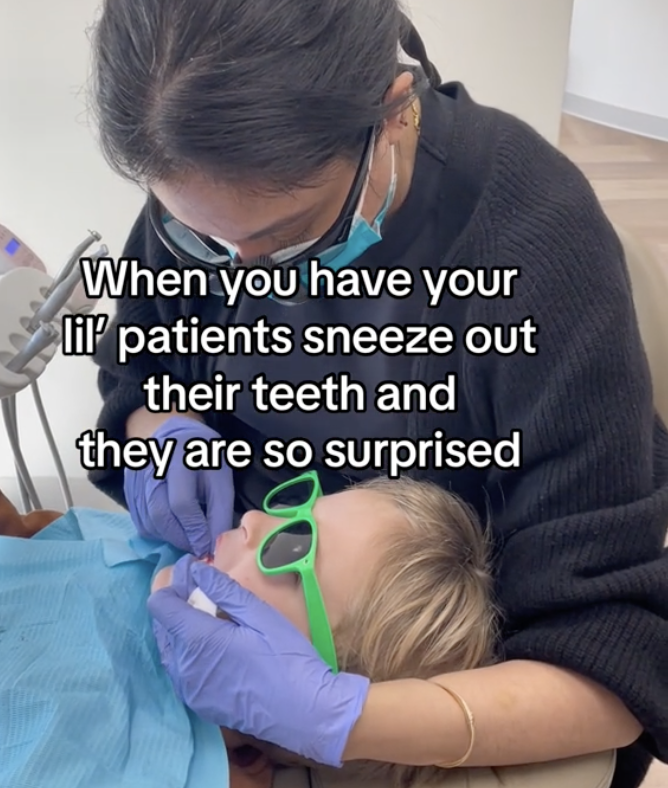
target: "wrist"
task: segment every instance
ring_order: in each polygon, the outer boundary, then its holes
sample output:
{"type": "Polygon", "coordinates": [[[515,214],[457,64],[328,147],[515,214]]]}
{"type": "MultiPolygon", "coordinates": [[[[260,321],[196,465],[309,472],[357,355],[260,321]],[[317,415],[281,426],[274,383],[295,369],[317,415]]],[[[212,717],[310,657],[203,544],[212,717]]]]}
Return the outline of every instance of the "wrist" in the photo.
{"type": "Polygon", "coordinates": [[[305,756],[327,766],[342,767],[346,760],[351,760],[346,753],[353,729],[357,726],[362,715],[372,686],[369,678],[349,673],[340,673],[334,677],[327,712],[324,716],[324,728],[319,737],[320,744],[315,746],[319,753],[305,756]]]}
{"type": "Polygon", "coordinates": [[[388,720],[397,713],[396,702],[402,691],[408,696],[412,689],[412,685],[418,685],[423,682],[408,680],[401,680],[371,684],[360,715],[352,729],[346,743],[342,758],[343,762],[362,760],[384,760],[379,755],[379,750],[388,750],[388,743],[381,740],[388,731],[388,720]]]}
{"type": "Polygon", "coordinates": [[[170,414],[165,420],[158,424],[151,437],[159,439],[165,437],[172,437],[174,434],[184,430],[189,433],[195,430],[207,429],[205,424],[199,419],[188,415],[189,414],[170,414]]]}
{"type": "Polygon", "coordinates": [[[395,763],[414,766],[430,766],[455,762],[465,754],[470,755],[467,749],[471,740],[470,728],[460,706],[452,698],[448,698],[442,687],[430,681],[414,679],[404,679],[371,685],[363,710],[348,739],[343,755],[343,761],[366,760],[395,763]]]}
{"type": "Polygon", "coordinates": [[[183,413],[172,412],[168,413],[153,413],[142,407],[131,414],[128,418],[126,424],[126,436],[128,439],[137,438],[147,439],[154,436],[155,432],[162,428],[165,423],[176,418],[186,418],[196,422],[203,423],[202,419],[196,414],[191,412],[183,413]]]}

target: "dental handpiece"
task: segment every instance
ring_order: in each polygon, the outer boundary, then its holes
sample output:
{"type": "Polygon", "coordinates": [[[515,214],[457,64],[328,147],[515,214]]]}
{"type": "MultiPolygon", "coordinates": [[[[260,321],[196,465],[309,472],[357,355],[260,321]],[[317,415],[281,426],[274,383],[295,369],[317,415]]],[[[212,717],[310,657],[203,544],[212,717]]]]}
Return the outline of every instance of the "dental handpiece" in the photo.
{"type": "Polygon", "coordinates": [[[50,345],[59,339],[59,332],[51,324],[43,323],[39,327],[31,337],[25,347],[21,350],[6,364],[6,368],[10,371],[16,373],[20,373],[30,361],[41,353],[50,345]]]}
{"type": "Polygon", "coordinates": [[[77,246],[73,252],[65,265],[58,274],[47,291],[46,296],[48,297],[64,280],[68,278],[70,274],[81,258],[86,250],[95,242],[100,241],[102,236],[96,231],[89,231],[88,237],[77,246]]]}
{"type": "MultiPolygon", "coordinates": [[[[61,310],[65,308],[81,279],[81,269],[78,267],[73,267],[66,278],[54,289],[34,315],[28,326],[29,331],[34,331],[41,322],[50,323],[61,310]]],[[[93,256],[94,260],[108,255],[108,249],[104,244],[93,256]]]]}

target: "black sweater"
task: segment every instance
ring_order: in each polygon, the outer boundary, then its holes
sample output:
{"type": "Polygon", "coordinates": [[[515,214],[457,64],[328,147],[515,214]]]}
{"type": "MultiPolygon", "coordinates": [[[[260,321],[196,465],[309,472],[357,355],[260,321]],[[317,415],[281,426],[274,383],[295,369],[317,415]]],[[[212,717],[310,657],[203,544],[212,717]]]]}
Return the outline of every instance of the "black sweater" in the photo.
{"type": "MultiPolygon", "coordinates": [[[[384,414],[370,405],[365,413],[256,413],[246,392],[241,395],[234,414],[209,413],[206,420],[226,438],[243,437],[259,448],[266,438],[309,438],[318,451],[327,438],[424,438],[441,428],[448,438],[505,438],[515,429],[523,430],[522,470],[433,469],[422,474],[453,490],[491,519],[496,545],[497,597],[504,614],[503,652],[506,659],[528,659],[557,664],[593,678],[622,698],[646,729],[639,743],[620,753],[615,782],[616,788],[633,788],[640,783],[651,754],[668,762],[668,562],[663,546],[668,518],[668,434],[653,412],[650,377],[638,330],[622,248],[587,182],[574,165],[517,118],[474,103],[460,84],[450,84],[424,97],[422,134],[410,194],[384,230],[384,239],[355,263],[360,266],[402,265],[418,273],[421,267],[521,268],[513,299],[445,298],[439,308],[428,308],[425,291],[419,285],[408,299],[316,299],[295,307],[246,298],[230,313],[218,297],[178,299],[123,299],[118,304],[117,323],[170,324],[183,315],[199,315],[202,324],[229,321],[250,324],[265,314],[270,324],[290,323],[297,339],[306,324],[448,324],[460,338],[467,325],[518,324],[530,315],[539,327],[537,355],[472,355],[458,350],[449,355],[304,356],[298,344],[292,356],[138,356],[122,367],[115,362],[115,330],[109,331],[99,346],[100,388],[105,402],[98,425],[122,441],[127,415],[145,402],[139,385],[151,374],[167,372],[180,381],[209,380],[214,370],[224,371],[230,380],[246,381],[263,371],[269,381],[319,381],[332,372],[349,372],[371,392],[381,380],[438,380],[451,371],[458,374],[459,403],[457,413],[384,414]]],[[[178,265],[161,245],[142,212],[131,233],[124,254],[156,268],[178,265]]],[[[251,468],[235,473],[237,511],[258,506],[268,488],[291,471],[269,472],[258,460],[251,468]]],[[[326,493],[369,473],[349,468],[340,473],[324,468],[317,457],[326,493]]],[[[96,485],[122,503],[122,472],[110,469],[91,475],[96,485]]]]}

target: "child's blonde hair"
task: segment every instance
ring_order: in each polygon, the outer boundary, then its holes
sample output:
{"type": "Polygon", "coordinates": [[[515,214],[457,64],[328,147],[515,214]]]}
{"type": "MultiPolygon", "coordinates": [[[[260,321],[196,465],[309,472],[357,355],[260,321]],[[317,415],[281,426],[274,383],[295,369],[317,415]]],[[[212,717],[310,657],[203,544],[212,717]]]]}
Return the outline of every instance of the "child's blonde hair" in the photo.
{"type": "MultiPolygon", "coordinates": [[[[378,477],[354,485],[352,489],[368,489],[386,496],[404,516],[406,528],[390,528],[382,534],[373,554],[369,555],[370,572],[359,595],[333,632],[340,669],[368,677],[374,682],[410,678],[427,679],[444,673],[472,669],[493,661],[496,633],[496,620],[493,603],[489,540],[476,514],[455,496],[432,483],[403,478],[396,480],[378,477]]],[[[344,765],[344,770],[359,779],[375,777],[395,786],[414,786],[444,779],[446,772],[436,767],[419,767],[373,762],[356,762],[344,765]]],[[[302,759],[278,758],[281,762],[298,763],[302,759]]]]}
{"type": "MultiPolygon", "coordinates": [[[[374,682],[410,678],[427,679],[443,673],[472,669],[493,661],[496,630],[490,561],[490,543],[477,515],[455,496],[432,483],[403,478],[396,480],[378,477],[357,484],[354,488],[372,490],[388,497],[404,516],[408,527],[391,530],[382,536],[375,556],[370,556],[373,568],[363,590],[334,633],[341,670],[367,676],[374,682]]],[[[404,786],[429,782],[438,776],[443,779],[445,772],[435,767],[412,767],[390,764],[356,763],[347,765],[346,769],[371,776],[384,776],[388,783],[404,786]]]]}

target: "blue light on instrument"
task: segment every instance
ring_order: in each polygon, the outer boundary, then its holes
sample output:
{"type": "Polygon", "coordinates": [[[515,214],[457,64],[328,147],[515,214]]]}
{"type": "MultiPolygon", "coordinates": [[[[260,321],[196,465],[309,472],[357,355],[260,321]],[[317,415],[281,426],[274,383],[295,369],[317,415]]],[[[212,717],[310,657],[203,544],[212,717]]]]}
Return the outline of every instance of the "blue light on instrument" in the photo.
{"type": "Polygon", "coordinates": [[[21,245],[20,242],[13,238],[5,247],[4,251],[8,253],[9,255],[13,255],[17,252],[21,245]]]}

